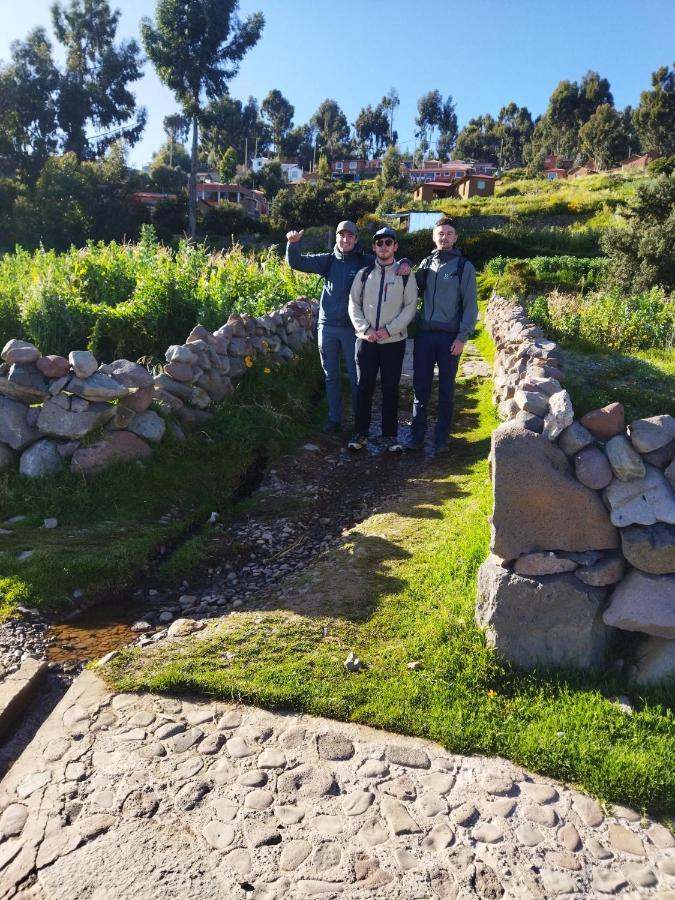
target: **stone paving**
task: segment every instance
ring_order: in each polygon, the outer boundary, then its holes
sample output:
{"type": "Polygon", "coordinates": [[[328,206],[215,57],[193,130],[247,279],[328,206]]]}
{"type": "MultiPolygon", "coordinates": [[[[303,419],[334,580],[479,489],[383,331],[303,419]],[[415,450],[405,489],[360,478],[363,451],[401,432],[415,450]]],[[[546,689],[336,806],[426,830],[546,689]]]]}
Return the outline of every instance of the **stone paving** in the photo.
{"type": "Polygon", "coordinates": [[[82,673],[0,786],[0,898],[27,900],[158,900],[201,898],[409,898],[413,900],[487,898],[621,897],[675,900],[675,840],[669,830],[622,807],[606,812],[591,798],[501,760],[450,755],[435,743],[306,716],[275,714],[246,707],[149,695],[110,694],[92,670],[82,673]]]}

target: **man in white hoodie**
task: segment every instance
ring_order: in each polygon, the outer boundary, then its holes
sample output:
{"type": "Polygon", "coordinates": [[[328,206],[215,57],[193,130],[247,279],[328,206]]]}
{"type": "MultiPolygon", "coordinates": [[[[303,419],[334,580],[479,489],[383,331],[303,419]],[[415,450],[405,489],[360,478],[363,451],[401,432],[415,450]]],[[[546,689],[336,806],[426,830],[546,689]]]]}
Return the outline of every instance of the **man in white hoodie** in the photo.
{"type": "Polygon", "coordinates": [[[362,268],[354,277],[349,300],[349,315],[356,331],[357,390],[356,394],[355,433],[348,445],[349,449],[358,451],[367,445],[372,411],[372,400],[378,372],[380,373],[382,393],[382,435],[387,449],[394,452],[401,451],[403,446],[398,442],[398,393],[407,336],[407,327],[415,315],[418,292],[415,278],[397,277],[399,265],[394,258],[398,248],[397,235],[393,229],[385,227],[376,232],[373,239],[374,264],[362,268]]]}

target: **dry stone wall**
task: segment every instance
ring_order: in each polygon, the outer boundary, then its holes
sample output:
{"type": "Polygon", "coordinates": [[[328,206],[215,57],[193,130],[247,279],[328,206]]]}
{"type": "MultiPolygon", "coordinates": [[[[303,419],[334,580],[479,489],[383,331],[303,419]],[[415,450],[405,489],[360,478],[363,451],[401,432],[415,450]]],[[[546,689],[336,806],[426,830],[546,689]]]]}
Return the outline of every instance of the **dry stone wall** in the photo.
{"type": "Polygon", "coordinates": [[[210,417],[210,405],[224,399],[232,392],[233,383],[258,356],[269,363],[283,363],[293,358],[298,350],[311,339],[319,305],[313,300],[299,298],[277,311],[260,317],[234,314],[214,334],[198,324],[182,345],[169,346],[162,372],[154,375],[136,362],[122,359],[101,366],[90,351],[74,350],[66,357],[43,355],[35,345],[16,339],[7,342],[0,355],[0,469],[17,466],[22,474],[32,478],[53,475],[68,464],[72,470],[85,473],[99,470],[116,461],[130,461],[147,457],[170,429],[178,440],[210,417]],[[87,437],[102,428],[101,439],[87,442],[87,437]]]}
{"type": "Polygon", "coordinates": [[[479,569],[476,617],[492,647],[513,662],[524,667],[570,665],[589,668],[601,664],[612,628],[641,633],[634,676],[642,684],[675,674],[675,419],[668,414],[639,419],[625,426],[623,406],[617,402],[575,419],[571,399],[562,385],[564,378],[561,349],[528,320],[522,307],[509,300],[493,296],[488,309],[487,324],[497,348],[494,371],[494,397],[502,423],[493,433],[491,459],[494,504],[491,525],[491,555],[479,569]]]}

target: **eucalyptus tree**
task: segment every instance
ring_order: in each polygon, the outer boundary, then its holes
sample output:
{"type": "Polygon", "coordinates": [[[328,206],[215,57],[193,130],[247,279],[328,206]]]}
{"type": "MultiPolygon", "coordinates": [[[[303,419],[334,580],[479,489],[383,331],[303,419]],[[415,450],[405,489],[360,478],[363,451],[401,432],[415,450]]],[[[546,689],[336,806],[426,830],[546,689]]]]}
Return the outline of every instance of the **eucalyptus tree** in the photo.
{"type": "Polygon", "coordinates": [[[205,97],[212,101],[226,93],[228,83],[238,72],[239,64],[249,49],[258,42],[264,25],[264,16],[259,11],[241,21],[237,14],[239,6],[238,0],[156,0],[155,23],[146,17],[141,21],[141,33],[145,51],[156,69],[160,80],[172,90],[192,125],[191,169],[189,185],[189,225],[191,237],[196,237],[196,173],[200,123],[205,97]]]}
{"type": "Polygon", "coordinates": [[[63,134],[62,147],[65,152],[74,151],[79,159],[96,158],[104,155],[108,147],[120,139],[132,145],[140,138],[146,122],[146,109],[136,106],[136,100],[128,85],[142,77],[142,64],[139,46],[134,39],[115,44],[120,10],[112,11],[107,0],[71,0],[67,7],[57,2],[50,7],[55,37],[65,49],[64,69],[60,76],[57,105],[58,126],[63,134]],[[97,133],[89,137],[87,132],[93,128],[97,133]]]}
{"type": "Polygon", "coordinates": [[[641,92],[640,103],[632,116],[643,150],[655,152],[659,155],[666,156],[675,154],[675,70],[663,65],[651,75],[652,90],[641,92]]]}
{"type": "Polygon", "coordinates": [[[163,122],[163,128],[168,140],[170,153],[169,162],[169,166],[173,167],[173,159],[174,145],[178,143],[182,144],[187,137],[189,128],[189,124],[184,115],[179,113],[175,113],[164,117],[163,122]]]}
{"type": "Polygon", "coordinates": [[[310,121],[311,125],[317,130],[317,142],[330,161],[337,155],[345,152],[345,146],[350,136],[350,128],[346,117],[336,101],[331,99],[327,99],[322,102],[310,121]]]}
{"type": "Polygon", "coordinates": [[[293,106],[278,89],[272,89],[262,101],[260,109],[268,124],[274,144],[277,157],[281,157],[284,139],[292,127],[295,110],[293,106]]]}

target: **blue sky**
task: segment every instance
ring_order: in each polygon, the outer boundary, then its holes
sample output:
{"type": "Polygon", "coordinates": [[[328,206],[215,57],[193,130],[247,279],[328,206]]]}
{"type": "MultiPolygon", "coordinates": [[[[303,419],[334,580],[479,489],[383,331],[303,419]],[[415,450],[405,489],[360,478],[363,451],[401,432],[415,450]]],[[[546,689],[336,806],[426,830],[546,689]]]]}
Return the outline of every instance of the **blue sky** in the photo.
{"type": "MultiPolygon", "coordinates": [[[[240,0],[241,16],[262,9],[267,21],[260,43],[243,59],[238,77],[231,84],[231,94],[244,100],[251,94],[260,100],[273,88],[279,89],[295,107],[295,125],[306,122],[326,96],[337,100],[352,123],[363,105],[376,103],[393,86],[402,98],[394,123],[402,145],[412,148],[417,98],[432,88],[455,99],[460,127],[471,117],[487,112],[496,115],[501,106],[512,100],[528,107],[534,116],[544,111],[551,92],[560,79],[579,80],[589,68],[609,79],[617,107],[638,104],[640,92],[649,88],[651,72],[662,65],[672,65],[675,57],[675,1],[663,0],[568,0],[546,5],[537,0],[478,0],[461,4],[434,2],[418,3],[395,0],[371,0],[367,3],[297,0],[240,0]]],[[[137,165],[145,164],[163,140],[162,118],[177,108],[171,92],[160,84],[149,63],[144,78],[134,86],[139,102],[148,108],[149,120],[143,140],[131,151],[130,160],[137,165]]],[[[0,59],[7,60],[10,43],[38,24],[49,26],[49,0],[0,0],[3,26],[0,42],[0,59]]],[[[155,0],[112,0],[110,5],[123,11],[118,37],[137,37],[140,17],[154,14],[155,0]]]]}

